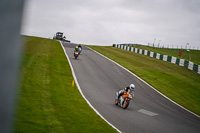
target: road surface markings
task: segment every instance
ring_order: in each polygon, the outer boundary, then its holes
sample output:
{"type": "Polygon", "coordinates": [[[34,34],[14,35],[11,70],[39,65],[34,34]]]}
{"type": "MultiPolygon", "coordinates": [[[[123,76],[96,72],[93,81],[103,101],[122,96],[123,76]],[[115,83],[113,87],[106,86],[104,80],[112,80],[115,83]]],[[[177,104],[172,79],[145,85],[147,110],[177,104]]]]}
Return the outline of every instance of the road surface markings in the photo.
{"type": "Polygon", "coordinates": [[[139,112],[150,116],[154,116],[159,115],[155,113],[147,110],[141,109],[139,110],[137,111],[139,112]]]}

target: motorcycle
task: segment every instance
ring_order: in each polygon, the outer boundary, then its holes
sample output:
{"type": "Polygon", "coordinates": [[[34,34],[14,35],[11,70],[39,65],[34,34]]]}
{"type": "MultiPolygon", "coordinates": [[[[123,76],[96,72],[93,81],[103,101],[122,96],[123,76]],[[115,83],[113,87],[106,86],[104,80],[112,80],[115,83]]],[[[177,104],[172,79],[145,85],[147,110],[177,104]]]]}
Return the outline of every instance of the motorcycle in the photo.
{"type": "Polygon", "coordinates": [[[119,93],[117,91],[116,94],[115,105],[119,105],[120,106],[124,109],[126,109],[129,105],[130,101],[134,96],[131,90],[128,90],[128,92],[124,92],[124,94],[123,95],[119,97],[119,100],[118,97],[119,93]]]}
{"type": "Polygon", "coordinates": [[[77,59],[79,54],[78,50],[77,52],[76,50],[74,54],[75,59],[77,59]]]}

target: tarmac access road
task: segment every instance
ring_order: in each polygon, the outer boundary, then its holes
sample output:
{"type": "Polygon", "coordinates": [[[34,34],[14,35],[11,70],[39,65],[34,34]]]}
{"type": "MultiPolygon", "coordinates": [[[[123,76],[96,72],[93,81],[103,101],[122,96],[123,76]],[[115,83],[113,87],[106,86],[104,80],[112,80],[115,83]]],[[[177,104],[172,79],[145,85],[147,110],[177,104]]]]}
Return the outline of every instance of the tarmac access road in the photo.
{"type": "Polygon", "coordinates": [[[76,44],[68,43],[63,42],[63,45],[66,51],[71,63],[75,73],[77,80],[84,95],[87,99],[98,112],[108,121],[123,133],[128,133],[132,132],[137,133],[200,133],[200,118],[183,109],[172,102],[154,90],[149,86],[127,71],[109,60],[98,54],[92,50],[84,46],[82,52],[78,58],[79,59],[74,58],[73,54],[76,44]],[[114,102],[116,95],[115,93],[120,90],[131,84],[134,83],[136,87],[134,93],[135,91],[135,97],[131,101],[128,108],[124,109],[120,107],[115,105],[114,102]]]}

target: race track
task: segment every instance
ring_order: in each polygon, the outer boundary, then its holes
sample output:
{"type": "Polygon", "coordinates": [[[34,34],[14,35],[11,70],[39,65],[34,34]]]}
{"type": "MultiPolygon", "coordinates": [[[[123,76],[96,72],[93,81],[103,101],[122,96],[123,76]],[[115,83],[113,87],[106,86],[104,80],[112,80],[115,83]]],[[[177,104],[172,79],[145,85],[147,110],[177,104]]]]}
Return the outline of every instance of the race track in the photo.
{"type": "Polygon", "coordinates": [[[114,63],[93,51],[88,48],[83,46],[83,51],[76,61],[73,56],[73,52],[76,44],[68,43],[64,42],[66,43],[62,43],[65,49],[73,67],[78,82],[83,93],[88,100],[97,111],[108,121],[121,131],[121,132],[128,133],[132,132],[137,133],[200,133],[200,118],[192,114],[173,103],[161,95],[136,77],[114,63]],[[135,98],[131,100],[129,107],[125,110],[118,106],[114,105],[115,93],[116,92],[132,83],[134,83],[136,87],[135,92],[135,98]]]}

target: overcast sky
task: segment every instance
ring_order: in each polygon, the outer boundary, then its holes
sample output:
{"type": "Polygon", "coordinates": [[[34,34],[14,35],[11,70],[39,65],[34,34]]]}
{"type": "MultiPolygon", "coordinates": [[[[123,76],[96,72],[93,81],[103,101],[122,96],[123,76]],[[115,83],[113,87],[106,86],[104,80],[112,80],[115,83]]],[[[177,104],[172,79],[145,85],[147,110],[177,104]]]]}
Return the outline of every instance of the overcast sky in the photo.
{"type": "Polygon", "coordinates": [[[71,41],[71,42],[92,45],[108,45],[124,43],[135,43],[144,44],[153,43],[163,45],[173,47],[185,47],[188,42],[190,47],[200,47],[200,0],[26,0],[24,11],[24,15],[21,34],[48,38],[52,38],[57,31],[63,32],[67,39],[71,41]]]}

